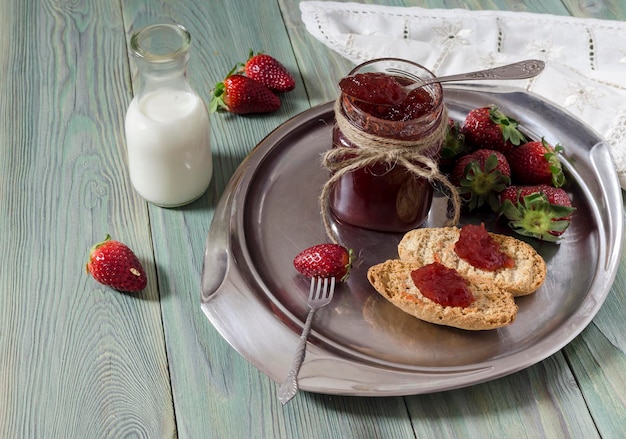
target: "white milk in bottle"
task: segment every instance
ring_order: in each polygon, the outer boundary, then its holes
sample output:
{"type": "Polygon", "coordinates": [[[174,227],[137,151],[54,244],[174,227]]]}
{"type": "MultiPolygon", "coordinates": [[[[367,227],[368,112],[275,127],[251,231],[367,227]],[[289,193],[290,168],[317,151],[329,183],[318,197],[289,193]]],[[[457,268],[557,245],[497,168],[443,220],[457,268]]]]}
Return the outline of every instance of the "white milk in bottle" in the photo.
{"type": "Polygon", "coordinates": [[[153,25],[140,30],[131,37],[131,50],[134,55],[139,75],[138,91],[131,102],[126,115],[125,127],[130,178],[134,188],[147,201],[156,205],[167,207],[181,206],[197,199],[206,191],[212,177],[212,159],[210,145],[210,129],[208,112],[204,103],[189,85],[186,74],[190,45],[190,36],[184,27],[177,25],[153,25]]]}

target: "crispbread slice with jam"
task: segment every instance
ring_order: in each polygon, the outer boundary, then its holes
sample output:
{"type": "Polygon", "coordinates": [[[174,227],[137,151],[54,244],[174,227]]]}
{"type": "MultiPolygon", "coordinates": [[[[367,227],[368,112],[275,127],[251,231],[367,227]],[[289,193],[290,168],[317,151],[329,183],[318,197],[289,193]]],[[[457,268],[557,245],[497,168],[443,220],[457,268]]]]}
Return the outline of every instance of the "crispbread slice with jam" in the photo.
{"type": "Polygon", "coordinates": [[[448,267],[456,269],[463,276],[483,278],[494,283],[500,288],[516,296],[523,296],[535,292],[544,282],[547,272],[546,263],[532,246],[511,236],[489,233],[490,237],[499,245],[501,250],[513,259],[513,267],[508,268],[504,267],[494,271],[490,271],[475,267],[458,256],[454,248],[460,236],[460,227],[442,227],[440,228],[422,228],[413,230],[406,233],[398,246],[399,259],[406,261],[413,261],[423,265],[438,261],[448,267]]]}
{"type": "Polygon", "coordinates": [[[369,268],[367,275],[369,281],[379,294],[401,310],[417,318],[431,323],[449,326],[467,330],[489,330],[503,327],[513,323],[517,314],[518,308],[511,294],[501,289],[488,279],[462,276],[467,282],[468,288],[474,300],[466,306],[445,306],[425,296],[416,285],[410,273],[424,266],[420,263],[398,260],[389,260],[369,268]]]}

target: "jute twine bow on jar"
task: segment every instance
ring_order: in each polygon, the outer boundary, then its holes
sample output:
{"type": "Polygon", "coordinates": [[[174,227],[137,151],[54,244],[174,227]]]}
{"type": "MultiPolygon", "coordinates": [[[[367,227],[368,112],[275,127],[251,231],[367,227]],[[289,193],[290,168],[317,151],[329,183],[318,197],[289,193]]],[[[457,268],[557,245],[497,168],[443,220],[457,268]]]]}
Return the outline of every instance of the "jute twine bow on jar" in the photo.
{"type": "Polygon", "coordinates": [[[337,126],[348,141],[359,148],[336,147],[329,150],[322,156],[322,164],[331,172],[331,176],[324,185],[320,197],[321,216],[326,233],[330,240],[337,243],[338,239],[331,226],[330,215],[330,194],[336,182],[345,175],[358,169],[377,163],[385,163],[390,169],[397,165],[402,166],[417,177],[421,177],[431,182],[437,182],[447,190],[447,195],[452,205],[452,210],[446,225],[455,225],[459,223],[461,204],[457,189],[439,169],[436,161],[423,154],[435,144],[444,142],[448,123],[447,112],[444,107],[441,124],[431,133],[418,141],[406,141],[381,137],[361,131],[352,125],[341,110],[340,98],[336,100],[334,109],[337,126]]]}

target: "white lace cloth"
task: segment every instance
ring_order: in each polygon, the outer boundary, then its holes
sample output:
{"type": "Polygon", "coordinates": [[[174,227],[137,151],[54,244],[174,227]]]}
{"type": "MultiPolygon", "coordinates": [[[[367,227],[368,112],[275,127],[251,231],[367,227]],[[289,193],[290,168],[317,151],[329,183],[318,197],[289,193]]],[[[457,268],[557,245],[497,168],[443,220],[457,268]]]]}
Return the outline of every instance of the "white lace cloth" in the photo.
{"type": "Polygon", "coordinates": [[[305,1],[300,4],[302,19],[308,31],[321,42],[356,64],[378,57],[397,57],[412,60],[429,68],[437,75],[443,75],[481,69],[528,58],[544,59],[547,65],[543,73],[534,79],[506,83],[522,87],[554,102],[594,128],[608,142],[622,188],[626,190],[626,22],[566,17],[544,14],[491,11],[472,11],[457,9],[426,9],[415,7],[395,7],[323,1],[305,1]]]}

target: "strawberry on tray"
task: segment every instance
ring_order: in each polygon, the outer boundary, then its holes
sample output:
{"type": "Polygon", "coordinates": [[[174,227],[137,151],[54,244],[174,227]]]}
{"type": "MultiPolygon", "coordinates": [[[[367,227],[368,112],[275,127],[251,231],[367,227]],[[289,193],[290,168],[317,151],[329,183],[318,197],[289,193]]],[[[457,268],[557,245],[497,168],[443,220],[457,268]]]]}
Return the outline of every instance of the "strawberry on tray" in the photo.
{"type": "Polygon", "coordinates": [[[348,279],[353,262],[353,251],[335,243],[325,243],[312,246],[305,249],[295,256],[293,263],[296,270],[305,276],[311,278],[319,277],[326,278],[334,277],[338,280],[345,281],[348,279]]]}
{"type": "Polygon", "coordinates": [[[558,153],[564,149],[559,145],[554,147],[549,144],[543,139],[535,141],[530,141],[512,150],[509,154],[509,161],[512,172],[517,182],[524,184],[545,184],[560,187],[564,185],[566,181],[561,164],[558,157],[558,153]]]}
{"type": "Polygon", "coordinates": [[[511,152],[515,147],[520,145],[526,141],[525,137],[518,129],[519,124],[518,121],[505,115],[495,105],[486,107],[482,107],[471,110],[466,117],[461,130],[468,145],[475,149],[482,148],[497,150],[505,154],[511,152]]]}
{"type": "Polygon", "coordinates": [[[512,229],[519,234],[553,242],[557,241],[569,226],[574,209],[569,196],[565,190],[544,184],[532,186],[511,186],[500,194],[501,208],[502,215],[507,218],[512,229]]]}
{"type": "Polygon", "coordinates": [[[559,157],[565,149],[560,145],[553,146],[544,139],[529,139],[520,129],[519,123],[492,104],[470,110],[461,123],[450,123],[449,132],[443,150],[447,153],[442,159],[442,168],[448,169],[450,181],[457,187],[465,208],[472,212],[479,209],[487,208],[505,220],[514,232],[549,242],[557,242],[570,225],[574,209],[569,196],[564,187],[567,182],[559,157]]]}
{"type": "Polygon", "coordinates": [[[487,149],[479,149],[462,157],[456,161],[450,176],[450,181],[459,188],[459,193],[466,203],[470,211],[485,205],[489,206],[493,211],[497,211],[499,207],[498,194],[511,184],[511,171],[508,161],[504,155],[498,151],[487,149]]]}

